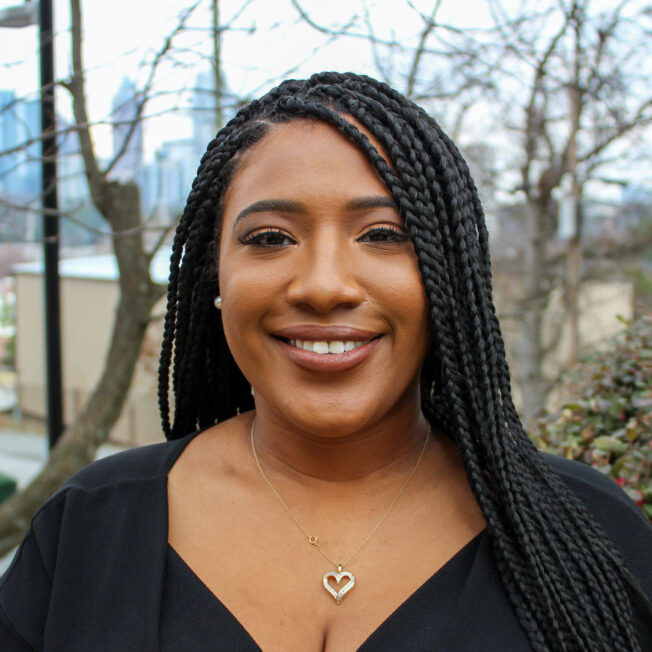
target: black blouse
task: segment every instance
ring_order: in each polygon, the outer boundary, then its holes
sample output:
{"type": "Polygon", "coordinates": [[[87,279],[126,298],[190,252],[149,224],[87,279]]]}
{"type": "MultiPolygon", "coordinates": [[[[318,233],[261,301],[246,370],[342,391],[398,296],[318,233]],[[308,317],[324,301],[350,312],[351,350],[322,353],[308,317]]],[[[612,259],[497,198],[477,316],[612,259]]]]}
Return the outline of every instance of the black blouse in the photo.
{"type": "MultiPolygon", "coordinates": [[[[531,649],[526,635],[518,621],[500,581],[492,556],[490,538],[483,532],[474,538],[416,591],[373,632],[360,648],[360,652],[382,652],[406,650],[413,652],[440,650],[447,652],[526,651],[531,649]]],[[[244,627],[227,608],[201,581],[170,546],[168,552],[162,604],[160,648],[162,652],[186,652],[193,650],[260,652],[259,646],[244,627]]]]}
{"type": "MultiPolygon", "coordinates": [[[[129,451],[98,461],[76,475],[39,512],[0,585],[0,651],[22,652],[41,650],[56,652],[179,651],[228,650],[234,652],[260,649],[248,632],[167,544],[167,473],[194,434],[179,440],[129,451]]],[[[490,538],[485,531],[476,536],[383,622],[360,647],[361,652],[396,650],[495,651],[531,649],[502,586],[493,556],[490,538]]],[[[546,455],[546,459],[601,522],[648,595],[652,597],[652,530],[640,511],[612,481],[584,465],[546,455]]],[[[652,650],[652,628],[636,614],[642,650],[652,650]]]]}

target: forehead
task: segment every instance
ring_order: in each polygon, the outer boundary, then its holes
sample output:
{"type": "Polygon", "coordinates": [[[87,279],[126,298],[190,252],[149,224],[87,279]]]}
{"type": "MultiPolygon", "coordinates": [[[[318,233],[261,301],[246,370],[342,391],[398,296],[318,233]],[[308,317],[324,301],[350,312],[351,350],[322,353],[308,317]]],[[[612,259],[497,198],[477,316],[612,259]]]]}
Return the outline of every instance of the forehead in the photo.
{"type": "MultiPolygon", "coordinates": [[[[246,198],[254,201],[271,192],[284,196],[312,192],[341,195],[389,195],[388,191],[377,172],[364,153],[334,127],[322,122],[299,119],[286,123],[272,125],[269,132],[246,153],[226,193],[225,200],[227,206],[235,200],[239,203],[246,198]]],[[[389,162],[378,141],[358,123],[351,119],[352,123],[366,135],[379,154],[389,162]]]]}

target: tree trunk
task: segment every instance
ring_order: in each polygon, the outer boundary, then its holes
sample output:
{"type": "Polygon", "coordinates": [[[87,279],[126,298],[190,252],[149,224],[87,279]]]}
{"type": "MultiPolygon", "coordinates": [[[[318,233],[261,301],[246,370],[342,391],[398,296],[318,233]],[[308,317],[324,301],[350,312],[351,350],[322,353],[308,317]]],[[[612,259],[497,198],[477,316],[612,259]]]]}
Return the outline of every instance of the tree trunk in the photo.
{"type": "Polygon", "coordinates": [[[522,393],[522,416],[526,422],[542,407],[546,397],[547,385],[541,370],[544,354],[542,338],[542,323],[548,297],[543,284],[546,272],[546,256],[547,242],[544,226],[545,205],[539,200],[529,199],[525,205],[525,219],[528,242],[525,248],[524,275],[524,290],[522,302],[522,310],[523,318],[517,342],[517,363],[519,371],[519,380],[522,393]]]}
{"type": "Polygon", "coordinates": [[[223,99],[221,55],[222,39],[222,35],[220,21],[219,0],[212,0],[212,17],[213,39],[213,62],[214,84],[214,93],[215,109],[214,113],[215,119],[215,133],[221,129],[224,121],[223,110],[223,99]]]}
{"type": "Polygon", "coordinates": [[[120,296],[116,312],[111,340],[101,377],[76,420],[69,426],[53,450],[46,466],[27,488],[0,505],[0,555],[6,554],[19,543],[39,507],[72,475],[92,460],[99,445],[105,441],[119,417],[125,402],[139,355],[152,307],[164,292],[164,288],[153,283],[149,274],[149,258],[143,250],[138,187],[109,180],[102,185],[102,210],[114,229],[114,246],[120,274],[120,296]]]}

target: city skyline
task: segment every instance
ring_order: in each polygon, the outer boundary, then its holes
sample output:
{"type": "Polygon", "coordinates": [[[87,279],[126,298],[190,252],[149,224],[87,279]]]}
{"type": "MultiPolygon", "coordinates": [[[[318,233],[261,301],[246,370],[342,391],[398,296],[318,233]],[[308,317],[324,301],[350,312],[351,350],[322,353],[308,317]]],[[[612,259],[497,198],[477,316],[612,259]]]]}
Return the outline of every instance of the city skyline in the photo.
{"type": "MultiPolygon", "coordinates": [[[[112,101],[114,123],[112,130],[113,151],[104,161],[105,165],[122,149],[126,138],[130,137],[129,143],[111,171],[111,177],[121,182],[134,181],[140,187],[142,212],[150,216],[152,224],[168,223],[181,210],[191,186],[200,157],[215,132],[215,119],[212,83],[213,78],[209,71],[199,71],[194,91],[191,95],[192,103],[186,111],[192,128],[190,137],[172,138],[158,142],[150,161],[144,160],[144,144],[147,138],[139,121],[131,134],[132,123],[138,116],[138,104],[142,99],[132,79],[125,76],[112,101]]],[[[40,238],[40,222],[38,218],[38,201],[41,191],[40,142],[40,104],[37,100],[21,101],[11,89],[0,89],[0,189],[13,206],[30,206],[31,210],[21,210],[26,217],[22,226],[14,226],[22,220],[9,218],[0,232],[18,228],[20,239],[31,241],[40,238]]],[[[90,218],[95,223],[102,223],[90,201],[77,134],[60,114],[58,120],[58,159],[59,163],[58,178],[61,210],[83,213],[82,222],[90,218]]]]}

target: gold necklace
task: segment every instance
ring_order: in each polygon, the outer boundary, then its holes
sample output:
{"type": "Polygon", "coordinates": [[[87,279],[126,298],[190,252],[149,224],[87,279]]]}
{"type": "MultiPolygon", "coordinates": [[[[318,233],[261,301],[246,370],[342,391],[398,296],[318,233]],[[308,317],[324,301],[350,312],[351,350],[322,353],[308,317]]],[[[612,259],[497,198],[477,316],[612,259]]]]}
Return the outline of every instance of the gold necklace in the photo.
{"type": "Polygon", "coordinates": [[[254,428],[256,420],[254,415],[250,430],[250,442],[254,458],[261,475],[279,501],[312,546],[316,548],[338,570],[325,573],[323,577],[323,586],[335,600],[338,606],[342,599],[355,585],[355,577],[349,570],[342,570],[358,553],[375,533],[387,517],[405,489],[407,485],[418,469],[426,449],[431,429],[429,424],[419,457],[414,467],[404,481],[388,507],[375,526],[343,563],[336,563],[325,551],[318,542],[318,537],[309,533],[293,513],[264,472],[256,451],[254,439],[254,428]],[[337,586],[344,577],[349,581],[338,591],[334,589],[329,582],[333,580],[337,586]]]}

